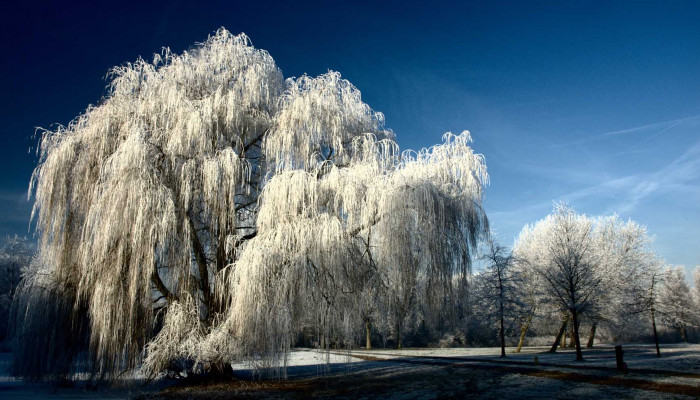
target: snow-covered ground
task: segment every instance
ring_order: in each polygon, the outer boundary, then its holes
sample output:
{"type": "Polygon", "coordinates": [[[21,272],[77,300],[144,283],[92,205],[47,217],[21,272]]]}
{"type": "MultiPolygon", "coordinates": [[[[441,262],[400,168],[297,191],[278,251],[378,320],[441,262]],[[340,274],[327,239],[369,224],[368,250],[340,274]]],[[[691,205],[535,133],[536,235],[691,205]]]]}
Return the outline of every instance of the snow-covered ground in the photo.
{"type": "Polygon", "coordinates": [[[459,362],[466,367],[484,368],[493,367],[520,369],[533,372],[540,371],[603,377],[615,380],[640,381],[662,384],[690,386],[697,388],[697,396],[700,397],[700,344],[661,345],[662,358],[657,358],[654,347],[649,345],[623,345],[624,360],[629,369],[625,374],[617,371],[614,345],[600,345],[583,351],[585,361],[575,361],[575,350],[568,350],[549,353],[549,347],[533,347],[525,348],[519,353],[514,353],[514,348],[506,348],[507,358],[500,357],[500,348],[466,348],[387,350],[357,350],[352,353],[362,357],[409,362],[430,362],[448,364],[459,362]]]}
{"type": "MultiPolygon", "coordinates": [[[[536,355],[540,364],[547,364],[566,365],[576,367],[616,367],[615,351],[613,345],[597,345],[591,349],[583,349],[584,362],[576,361],[574,349],[559,350],[555,353],[548,353],[549,347],[524,347],[520,353],[515,353],[515,348],[506,348],[507,358],[500,358],[500,348],[455,348],[433,349],[407,349],[403,350],[381,349],[367,351],[363,350],[355,350],[351,354],[390,358],[395,357],[417,356],[428,357],[466,357],[480,360],[498,362],[520,362],[533,363],[536,355]]],[[[624,359],[630,369],[646,369],[685,372],[700,374],[700,344],[661,344],[661,358],[657,358],[654,347],[650,345],[643,345],[635,344],[623,345],[624,359]]]]}
{"type": "MultiPolygon", "coordinates": [[[[289,354],[287,358],[286,378],[291,379],[299,379],[331,374],[343,374],[352,371],[357,370],[365,360],[355,357],[348,351],[340,352],[329,352],[313,349],[294,349],[289,354]]],[[[241,362],[233,364],[234,373],[237,377],[248,378],[253,378],[265,373],[260,366],[250,362],[241,362]]],[[[268,376],[274,376],[279,375],[280,371],[274,370],[266,372],[268,376]]]]}
{"type": "MultiPolygon", "coordinates": [[[[57,388],[46,385],[27,384],[0,374],[0,399],[60,398],[64,399],[191,398],[295,398],[311,395],[322,398],[425,398],[470,396],[476,398],[632,398],[637,399],[700,398],[700,344],[662,345],[662,358],[656,358],[653,346],[637,345],[623,346],[630,371],[626,374],[615,370],[614,346],[600,345],[584,351],[585,362],[577,362],[573,351],[569,350],[551,354],[546,347],[530,347],[515,355],[510,347],[505,359],[499,357],[500,348],[480,348],[377,350],[328,353],[310,349],[297,349],[291,352],[287,360],[287,381],[250,381],[259,372],[248,362],[234,363],[234,373],[239,379],[232,382],[210,385],[166,387],[166,382],[148,387],[137,385],[130,388],[89,390],[79,385],[69,388],[57,388]],[[540,365],[535,365],[535,355],[540,365]]],[[[0,354],[0,366],[4,372],[9,365],[10,354],[0,354]]]]}
{"type": "MultiPolygon", "coordinates": [[[[662,346],[662,359],[657,359],[651,346],[624,346],[626,361],[632,370],[626,374],[615,370],[614,346],[600,346],[584,352],[585,362],[576,362],[572,350],[550,355],[545,347],[523,349],[522,354],[513,354],[510,348],[506,360],[499,358],[499,348],[376,350],[371,351],[357,350],[351,353],[364,361],[333,364],[325,371],[308,362],[325,357],[314,350],[298,350],[290,356],[290,365],[299,362],[305,364],[290,367],[290,381],[238,381],[191,387],[174,387],[147,397],[158,399],[243,398],[295,399],[308,397],[353,399],[370,398],[426,399],[441,398],[516,399],[599,399],[604,398],[627,399],[690,399],[700,397],[700,345],[686,345],[662,346]],[[538,356],[539,366],[534,363],[534,356],[538,356]]],[[[348,353],[342,353],[335,361],[342,362],[348,353]]],[[[245,372],[246,365],[239,365],[238,374],[245,372]]]]}

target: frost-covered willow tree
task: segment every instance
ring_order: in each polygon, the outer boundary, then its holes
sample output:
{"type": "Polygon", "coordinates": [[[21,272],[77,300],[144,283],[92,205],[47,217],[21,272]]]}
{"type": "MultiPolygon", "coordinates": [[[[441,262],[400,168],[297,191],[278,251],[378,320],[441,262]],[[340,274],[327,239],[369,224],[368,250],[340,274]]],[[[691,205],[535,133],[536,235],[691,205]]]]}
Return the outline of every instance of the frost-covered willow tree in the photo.
{"type": "MultiPolygon", "coordinates": [[[[452,277],[469,269],[471,251],[488,228],[481,201],[487,176],[483,157],[471,151],[469,133],[444,135],[444,143],[418,152],[400,152],[391,132],[383,129],[383,115],[362,102],[360,92],[337,73],[285,79],[269,53],[254,48],[248,38],[222,29],[180,56],[166,50],[151,62],[142,60],[113,69],[107,97],[64,127],[42,132],[40,159],[29,190],[35,194],[34,216],[40,237],[40,250],[51,284],[41,291],[28,291],[17,333],[45,325],[47,334],[64,337],[70,326],[82,326],[87,347],[61,353],[51,364],[31,362],[35,342],[18,342],[16,373],[37,378],[65,372],[77,355],[88,355],[96,373],[107,377],[142,363],[151,375],[165,368],[175,359],[190,359],[203,368],[224,368],[231,359],[244,355],[267,355],[274,360],[289,349],[293,335],[311,326],[326,343],[349,344],[363,317],[367,294],[377,290],[376,298],[400,297],[397,307],[410,307],[417,299],[429,301],[433,292],[449,296],[452,277]],[[73,323],[57,323],[45,314],[49,310],[73,323]],[[37,313],[43,302],[54,304],[37,313]]],[[[46,353],[61,341],[42,338],[46,353]]]]}
{"type": "Polygon", "coordinates": [[[446,135],[444,144],[416,153],[399,154],[395,144],[386,140],[378,141],[372,133],[356,137],[353,142],[353,154],[344,168],[325,161],[312,171],[296,170],[280,171],[264,188],[257,222],[258,234],[249,244],[242,256],[225,272],[226,280],[221,282],[233,295],[228,299],[231,312],[224,324],[254,348],[284,349],[289,346],[289,336],[279,335],[267,336],[272,332],[289,332],[293,324],[319,321],[322,335],[349,333],[350,323],[358,313],[349,301],[366,287],[368,281],[380,282],[400,322],[418,296],[419,282],[424,282],[428,293],[449,286],[454,274],[464,272],[469,266],[469,253],[485,224],[480,205],[474,200],[480,197],[484,179],[481,158],[474,155],[468,145],[469,137],[466,133],[459,136],[446,135]]]}

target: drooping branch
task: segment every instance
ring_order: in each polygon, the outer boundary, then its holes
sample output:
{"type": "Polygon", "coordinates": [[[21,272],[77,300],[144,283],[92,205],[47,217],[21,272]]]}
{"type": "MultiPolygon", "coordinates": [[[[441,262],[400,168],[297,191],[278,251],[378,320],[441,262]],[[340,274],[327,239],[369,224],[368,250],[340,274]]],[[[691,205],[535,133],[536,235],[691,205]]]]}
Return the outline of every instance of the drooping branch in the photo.
{"type": "Polygon", "coordinates": [[[156,288],[165,298],[170,305],[175,301],[178,301],[178,297],[169,290],[162,280],[157,270],[158,269],[154,269],[151,279],[156,288]]]}

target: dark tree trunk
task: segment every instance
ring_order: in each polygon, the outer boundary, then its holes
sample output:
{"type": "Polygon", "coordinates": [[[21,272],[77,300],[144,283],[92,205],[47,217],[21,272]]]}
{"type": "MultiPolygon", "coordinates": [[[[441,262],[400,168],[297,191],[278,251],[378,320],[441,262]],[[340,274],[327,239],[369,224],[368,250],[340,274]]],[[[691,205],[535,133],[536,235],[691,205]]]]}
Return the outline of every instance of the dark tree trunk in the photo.
{"type": "Polygon", "coordinates": [[[574,328],[573,324],[570,324],[569,326],[568,335],[569,341],[568,346],[565,346],[570,349],[575,347],[574,334],[574,328]]]}
{"type": "Polygon", "coordinates": [[[657,357],[660,357],[660,352],[658,336],[656,327],[655,318],[655,310],[653,306],[651,309],[651,317],[653,330],[653,334],[654,338],[657,357]]]}
{"type": "Polygon", "coordinates": [[[216,379],[229,380],[234,377],[234,372],[230,362],[220,362],[213,364],[210,373],[210,377],[216,379]]]}
{"type": "Polygon", "coordinates": [[[573,338],[575,343],[576,349],[576,361],[582,361],[583,359],[580,342],[579,335],[579,327],[578,314],[576,310],[572,311],[574,336],[573,338]]]}
{"type": "Polygon", "coordinates": [[[401,323],[399,322],[397,322],[396,327],[397,345],[397,349],[402,349],[403,347],[402,343],[401,330],[401,323]]]}
{"type": "Polygon", "coordinates": [[[501,352],[501,357],[506,357],[505,348],[504,328],[504,325],[503,316],[501,316],[500,327],[500,332],[501,352]]]}
{"type": "Polygon", "coordinates": [[[501,299],[500,306],[500,331],[501,353],[501,357],[506,357],[505,348],[504,327],[504,305],[502,300],[501,299]]]}
{"type": "Polygon", "coordinates": [[[501,357],[506,357],[505,350],[504,325],[504,291],[502,279],[502,271],[500,267],[497,267],[498,269],[499,308],[500,314],[499,313],[500,319],[500,333],[501,353],[501,357]]]}
{"type": "Polygon", "coordinates": [[[592,348],[594,344],[594,339],[597,327],[597,323],[594,322],[592,326],[591,325],[591,330],[589,336],[587,346],[587,348],[592,348]]]}
{"type": "Polygon", "coordinates": [[[154,270],[151,278],[152,282],[156,288],[161,294],[161,295],[165,297],[168,304],[172,304],[173,302],[177,300],[177,296],[174,295],[166,286],[163,282],[158,272],[157,267],[154,266],[154,270]]]}
{"type": "Polygon", "coordinates": [[[210,318],[213,314],[211,308],[213,300],[209,283],[209,274],[206,256],[204,248],[199,238],[195,225],[191,216],[189,216],[188,219],[191,235],[192,245],[197,263],[199,275],[199,284],[207,311],[207,318],[210,318]]]}
{"type": "Polygon", "coordinates": [[[566,330],[568,323],[569,318],[568,313],[563,316],[562,324],[553,344],[548,352],[555,353],[557,349],[557,346],[559,346],[560,341],[566,330]]]}

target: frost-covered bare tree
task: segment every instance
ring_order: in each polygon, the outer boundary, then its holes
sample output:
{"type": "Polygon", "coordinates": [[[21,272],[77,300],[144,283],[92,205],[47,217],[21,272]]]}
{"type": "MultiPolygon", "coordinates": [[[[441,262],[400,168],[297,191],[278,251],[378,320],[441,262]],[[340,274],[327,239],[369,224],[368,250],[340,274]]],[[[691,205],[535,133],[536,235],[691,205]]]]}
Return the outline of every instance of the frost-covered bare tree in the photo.
{"type": "MultiPolygon", "coordinates": [[[[624,221],[617,216],[589,217],[577,214],[568,206],[557,205],[553,214],[534,225],[525,227],[517,239],[515,248],[519,257],[523,260],[521,268],[532,267],[545,289],[541,303],[558,299],[558,303],[563,305],[560,294],[564,293],[570,304],[580,303],[575,307],[562,307],[564,314],[561,328],[552,348],[556,350],[556,344],[564,333],[570,321],[576,331],[575,314],[570,310],[575,308],[577,320],[582,317],[591,327],[587,346],[592,347],[598,325],[602,325],[614,340],[621,340],[633,331],[637,331],[646,318],[650,317],[658,349],[655,321],[661,275],[658,258],[651,248],[651,240],[645,227],[631,220],[624,221]],[[571,297],[570,292],[577,292],[576,296],[571,297]],[[558,291],[552,283],[557,283],[558,291]]],[[[571,338],[578,341],[578,334],[574,332],[571,338]]]]}
{"type": "Polygon", "coordinates": [[[627,304],[629,313],[647,314],[648,318],[651,323],[653,337],[654,339],[657,357],[661,357],[657,327],[657,318],[659,306],[659,296],[664,274],[660,260],[656,257],[643,264],[636,274],[627,282],[627,285],[631,302],[627,304]]]}
{"type": "Polygon", "coordinates": [[[519,278],[519,290],[521,294],[521,304],[519,317],[519,324],[520,336],[516,353],[521,350],[534,319],[551,307],[551,300],[547,295],[542,277],[532,265],[545,261],[540,258],[544,253],[543,242],[538,239],[534,226],[526,225],[517,238],[513,250],[515,261],[513,269],[519,278]]]}
{"type": "Polygon", "coordinates": [[[489,238],[480,257],[485,263],[484,269],[477,275],[474,281],[474,294],[479,312],[486,321],[490,320],[497,323],[501,349],[501,357],[506,357],[505,348],[505,332],[525,306],[522,300],[524,296],[521,278],[518,270],[514,268],[516,260],[512,252],[496,242],[493,238],[489,238]]]}
{"type": "Polygon", "coordinates": [[[651,240],[645,227],[631,220],[623,221],[617,215],[603,217],[598,217],[595,222],[596,249],[601,255],[601,263],[599,267],[602,284],[597,297],[593,299],[594,305],[589,312],[588,317],[592,323],[587,347],[592,347],[598,324],[602,323],[615,337],[620,338],[634,330],[635,326],[639,321],[639,314],[648,311],[644,301],[640,302],[642,287],[646,287],[648,274],[659,261],[651,248],[651,240]]]}
{"type": "Polygon", "coordinates": [[[693,271],[693,283],[694,285],[692,291],[692,296],[694,303],[696,312],[698,313],[698,325],[700,325],[700,265],[696,265],[693,271]]]}
{"type": "Polygon", "coordinates": [[[681,266],[675,267],[668,267],[664,274],[661,287],[659,293],[659,303],[658,310],[665,324],[679,330],[682,340],[687,341],[687,328],[695,324],[697,316],[697,312],[694,306],[689,286],[685,279],[685,268],[681,266]]]}
{"type": "MultiPolygon", "coordinates": [[[[470,269],[470,254],[488,227],[481,201],[487,176],[483,157],[472,152],[469,133],[444,135],[444,143],[418,152],[400,152],[391,132],[383,129],[383,115],[362,102],[360,92],[337,73],[285,79],[269,53],[254,48],[248,38],[222,29],[180,56],[166,49],[151,62],[142,60],[113,69],[107,97],[64,127],[42,132],[40,159],[31,183],[41,256],[46,265],[41,282],[51,290],[27,292],[18,333],[60,317],[89,323],[84,330],[89,346],[73,351],[88,353],[99,376],[113,376],[144,361],[145,372],[153,375],[178,358],[188,358],[204,369],[224,368],[232,358],[255,354],[282,366],[293,335],[302,327],[314,326],[326,343],[347,344],[367,313],[358,299],[369,290],[393,291],[410,300],[419,281],[430,287],[448,287],[454,274],[470,269]],[[36,311],[52,300],[57,306],[36,311]]],[[[31,360],[16,359],[18,374],[39,376],[66,371],[73,358],[61,355],[50,369],[31,360]]],[[[66,326],[57,323],[45,330],[49,336],[64,337],[66,326]]],[[[39,340],[49,353],[58,341],[43,337],[39,340]]]]}
{"type": "Polygon", "coordinates": [[[593,219],[576,213],[571,207],[557,203],[553,213],[530,228],[528,235],[516,243],[516,247],[535,245],[544,251],[534,253],[538,255],[527,261],[543,279],[548,294],[571,318],[573,325],[573,338],[575,342],[577,360],[583,360],[579,337],[579,326],[581,315],[587,312],[593,305],[593,299],[599,295],[603,280],[599,268],[602,263],[601,253],[597,253],[593,219]]]}

